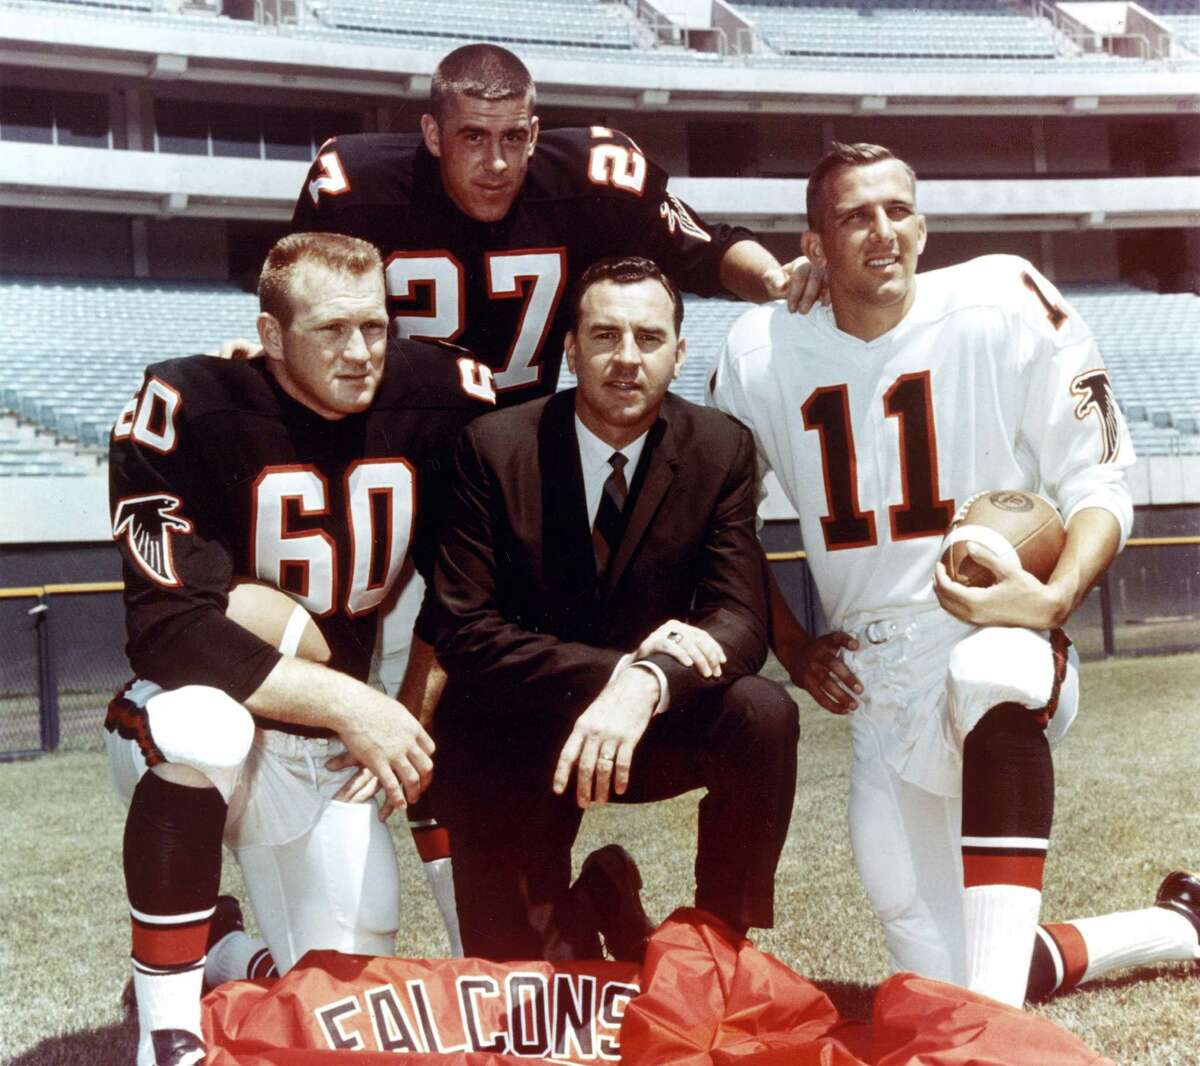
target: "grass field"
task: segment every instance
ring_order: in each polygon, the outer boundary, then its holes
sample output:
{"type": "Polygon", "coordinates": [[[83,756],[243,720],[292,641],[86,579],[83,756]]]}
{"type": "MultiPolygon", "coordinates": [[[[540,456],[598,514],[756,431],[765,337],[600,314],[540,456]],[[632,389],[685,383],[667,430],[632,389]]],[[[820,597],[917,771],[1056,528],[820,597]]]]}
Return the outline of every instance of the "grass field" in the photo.
{"type": "MultiPolygon", "coordinates": [[[[135,1042],[134,1026],[123,1018],[117,1001],[128,970],[128,922],[119,867],[123,814],[111,792],[103,755],[78,752],[0,767],[0,795],[5,845],[0,871],[0,1061],[25,1066],[131,1063],[135,1042]]],[[[1043,915],[1050,920],[1147,906],[1166,871],[1200,865],[1200,654],[1088,664],[1084,669],[1084,710],[1057,758],[1057,810],[1043,915]]],[[[777,888],[778,928],[757,934],[755,942],[822,986],[846,1014],[866,1016],[873,985],[885,976],[883,945],[852,869],[844,817],[849,757],[845,725],[803,698],[800,785],[777,888]]],[[[1181,965],[1127,973],[1038,1008],[1122,1066],[1189,1066],[1200,1063],[1200,967],[1181,965]]],[[[598,809],[586,817],[576,859],[610,839],[626,844],[642,865],[648,909],[656,919],[690,900],[696,807],[695,795],[651,807],[598,809]]],[[[442,954],[443,934],[402,821],[397,836],[405,885],[413,887],[397,946],[400,955],[442,954]]],[[[231,861],[224,874],[225,891],[241,892],[238,871],[231,861]]]]}

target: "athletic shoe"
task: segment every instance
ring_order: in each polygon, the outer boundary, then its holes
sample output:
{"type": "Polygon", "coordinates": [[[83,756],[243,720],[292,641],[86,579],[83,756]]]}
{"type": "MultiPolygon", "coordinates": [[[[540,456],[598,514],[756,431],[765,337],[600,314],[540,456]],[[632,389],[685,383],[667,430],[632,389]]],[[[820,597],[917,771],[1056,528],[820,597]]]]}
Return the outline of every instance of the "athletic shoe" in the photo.
{"type": "Polygon", "coordinates": [[[1186,871],[1173,871],[1163,880],[1156,894],[1155,906],[1174,911],[1184,916],[1195,929],[1200,943],[1200,877],[1186,871]]]}
{"type": "Polygon", "coordinates": [[[585,860],[571,892],[581,894],[594,917],[596,928],[603,937],[609,956],[622,961],[642,962],[649,939],[655,928],[645,914],[640,897],[642,879],[636,863],[627,851],[619,845],[610,844],[591,853],[585,860]]]}
{"type": "Polygon", "coordinates": [[[210,951],[222,940],[232,932],[244,932],[244,920],[239,900],[235,896],[224,895],[218,897],[215,907],[206,944],[206,953],[210,951]]]}
{"type": "Polygon", "coordinates": [[[201,1066],[207,1057],[205,1044],[197,1035],[187,1030],[175,1029],[161,1029],[152,1031],[151,1036],[155,1066],[201,1066]]]}

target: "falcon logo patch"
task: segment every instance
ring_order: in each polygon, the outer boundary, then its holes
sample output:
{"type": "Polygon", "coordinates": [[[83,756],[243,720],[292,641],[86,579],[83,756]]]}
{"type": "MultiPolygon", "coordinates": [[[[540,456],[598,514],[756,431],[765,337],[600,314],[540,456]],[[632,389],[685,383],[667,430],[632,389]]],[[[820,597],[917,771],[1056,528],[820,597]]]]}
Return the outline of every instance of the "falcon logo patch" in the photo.
{"type": "Polygon", "coordinates": [[[711,235],[694,220],[685,206],[673,194],[667,193],[667,198],[660,205],[660,216],[665,220],[669,232],[673,234],[678,229],[696,239],[706,242],[711,242],[711,235]]]}
{"type": "Polygon", "coordinates": [[[1100,423],[1102,452],[1099,463],[1108,463],[1114,460],[1119,450],[1121,425],[1118,406],[1106,370],[1096,369],[1080,374],[1072,381],[1071,390],[1078,399],[1075,409],[1075,417],[1081,421],[1091,414],[1095,414],[1100,423]]]}
{"type": "Polygon", "coordinates": [[[172,555],[171,532],[190,533],[193,529],[192,522],[178,514],[183,502],[176,496],[164,493],[121,499],[116,506],[112,535],[115,540],[124,536],[130,554],[149,578],[168,587],[178,587],[181,583],[174,569],[172,555]]]}

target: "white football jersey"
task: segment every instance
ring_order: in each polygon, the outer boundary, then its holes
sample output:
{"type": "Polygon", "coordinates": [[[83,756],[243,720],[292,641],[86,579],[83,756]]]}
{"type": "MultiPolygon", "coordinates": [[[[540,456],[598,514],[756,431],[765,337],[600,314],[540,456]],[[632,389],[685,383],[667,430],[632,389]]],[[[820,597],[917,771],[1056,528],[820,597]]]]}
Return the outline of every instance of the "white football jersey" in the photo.
{"type": "Polygon", "coordinates": [[[836,628],[852,613],[933,605],[932,579],[940,541],[959,505],[984,489],[1024,489],[1043,493],[1057,505],[1066,520],[1084,507],[1101,507],[1115,514],[1125,540],[1132,524],[1132,506],[1124,471],[1134,460],[1132,445],[1091,332],[1057,290],[1024,259],[996,254],[917,276],[915,303],[902,321],[885,335],[867,343],[838,330],[831,308],[817,306],[806,316],[789,313],[782,303],[759,306],[741,317],[730,332],[711,384],[713,403],[753,429],[762,470],[773,469],[800,518],[803,542],[826,616],[836,628]]]}

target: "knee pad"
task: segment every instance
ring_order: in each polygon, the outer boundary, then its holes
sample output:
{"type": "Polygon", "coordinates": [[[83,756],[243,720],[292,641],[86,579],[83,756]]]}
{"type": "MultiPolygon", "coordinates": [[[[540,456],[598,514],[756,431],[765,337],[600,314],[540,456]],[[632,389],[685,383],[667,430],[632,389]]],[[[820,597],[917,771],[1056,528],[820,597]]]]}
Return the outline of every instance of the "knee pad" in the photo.
{"type": "Polygon", "coordinates": [[[1051,704],[1063,704],[1064,681],[1069,683],[1069,707],[1055,707],[1055,718],[1062,710],[1065,722],[1054,732],[1060,736],[1075,714],[1076,690],[1072,660],[1060,664],[1050,640],[1042,634],[1028,629],[1001,627],[983,627],[957,642],[950,656],[947,672],[947,698],[953,726],[961,743],[993,706],[1018,703],[1029,712],[1037,712],[1051,704]]]}
{"type": "Polygon", "coordinates": [[[245,708],[222,691],[208,686],[193,685],[158,693],[147,700],[145,706],[151,733],[157,746],[167,761],[191,767],[210,777],[239,768],[245,760],[253,741],[255,729],[253,718],[245,708]]]}

